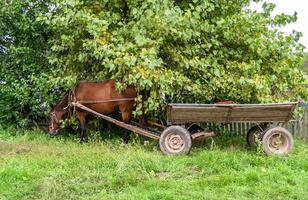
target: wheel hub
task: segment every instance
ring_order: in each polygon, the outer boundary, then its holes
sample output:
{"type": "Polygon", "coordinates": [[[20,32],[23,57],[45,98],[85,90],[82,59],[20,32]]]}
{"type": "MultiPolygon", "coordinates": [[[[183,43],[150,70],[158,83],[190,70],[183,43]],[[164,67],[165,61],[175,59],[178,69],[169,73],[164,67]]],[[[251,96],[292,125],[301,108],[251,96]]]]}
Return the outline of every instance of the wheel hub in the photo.
{"type": "Polygon", "coordinates": [[[180,135],[173,133],[169,135],[166,139],[166,147],[167,147],[169,151],[175,152],[179,152],[183,150],[184,146],[184,142],[183,138],[180,135]]]}
{"type": "Polygon", "coordinates": [[[287,140],[280,134],[282,133],[276,133],[278,134],[273,134],[269,139],[269,144],[268,144],[270,149],[272,149],[274,151],[279,152],[283,152],[287,146],[288,144],[287,145],[287,140]]]}

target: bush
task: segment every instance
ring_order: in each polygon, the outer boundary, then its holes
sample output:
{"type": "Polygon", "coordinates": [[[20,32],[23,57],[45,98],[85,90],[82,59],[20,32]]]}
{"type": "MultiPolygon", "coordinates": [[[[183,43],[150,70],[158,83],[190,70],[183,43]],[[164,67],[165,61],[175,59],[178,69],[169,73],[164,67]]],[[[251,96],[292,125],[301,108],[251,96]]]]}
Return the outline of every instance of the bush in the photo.
{"type": "MultiPolygon", "coordinates": [[[[298,43],[300,32],[285,37],[275,28],[296,21],[296,15],[291,16],[283,14],[271,18],[271,13],[274,8],[273,4],[264,3],[262,13],[248,10],[249,1],[243,0],[230,3],[226,0],[212,1],[165,1],[157,0],[149,1],[135,0],[97,1],[63,0],[45,1],[16,1],[8,3],[2,0],[0,16],[2,22],[0,26],[1,86],[0,90],[1,100],[0,112],[2,121],[16,121],[22,124],[28,120],[37,120],[46,115],[52,103],[59,99],[61,94],[80,80],[88,79],[92,80],[113,79],[118,80],[118,88],[122,89],[127,85],[135,85],[139,91],[149,91],[151,97],[145,102],[147,113],[160,114],[165,103],[172,102],[208,103],[227,99],[239,102],[266,102],[295,101],[305,96],[305,89],[299,85],[303,82],[303,74],[299,69],[303,55],[303,46],[298,43]]],[[[140,114],[140,106],[138,106],[135,114],[140,114]]]]}

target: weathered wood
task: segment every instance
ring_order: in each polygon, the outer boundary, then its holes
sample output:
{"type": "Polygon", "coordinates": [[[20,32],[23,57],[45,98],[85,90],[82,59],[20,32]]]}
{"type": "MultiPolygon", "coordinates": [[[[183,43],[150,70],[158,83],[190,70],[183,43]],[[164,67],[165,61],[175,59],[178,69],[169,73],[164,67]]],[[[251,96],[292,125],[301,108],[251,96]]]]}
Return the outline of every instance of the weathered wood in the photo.
{"type": "MultiPolygon", "coordinates": [[[[303,139],[307,141],[308,143],[308,110],[306,107],[304,115],[300,118],[294,120],[290,120],[289,122],[283,124],[275,122],[273,125],[277,125],[282,126],[288,129],[294,136],[295,137],[303,139]]],[[[255,125],[259,123],[259,122],[253,123],[255,122],[233,122],[229,124],[220,123],[216,124],[219,128],[214,130],[218,132],[218,133],[222,133],[226,132],[230,134],[230,136],[237,136],[235,135],[245,136],[250,128],[255,125]],[[235,129],[231,127],[233,123],[233,126],[237,126],[235,129]]],[[[202,125],[211,130],[212,124],[212,123],[207,122],[202,125]]]]}
{"type": "Polygon", "coordinates": [[[194,104],[169,104],[167,110],[167,114],[168,122],[174,124],[178,123],[207,122],[223,123],[236,122],[285,122],[290,120],[292,116],[293,111],[297,104],[298,103],[283,103],[281,104],[194,104]]]}
{"type": "Polygon", "coordinates": [[[293,104],[291,105],[296,105],[299,103],[297,102],[289,102],[287,103],[276,103],[258,104],[190,104],[172,103],[167,105],[172,106],[179,106],[184,107],[182,106],[189,107],[214,107],[212,106],[219,107],[235,107],[233,106],[240,107],[254,107],[252,106],[260,107],[264,106],[268,107],[273,106],[280,106],[293,104]]]}
{"type": "Polygon", "coordinates": [[[200,141],[209,137],[214,137],[216,135],[214,131],[207,132],[205,131],[201,131],[203,132],[198,132],[191,135],[193,140],[198,141],[198,140],[200,141]]]}
{"type": "Polygon", "coordinates": [[[148,120],[147,122],[148,124],[153,126],[156,127],[163,128],[163,129],[167,128],[167,127],[161,124],[157,123],[153,121],[148,120]]]}
{"type": "Polygon", "coordinates": [[[131,125],[115,119],[97,112],[77,102],[76,103],[72,103],[72,105],[78,107],[82,109],[98,116],[111,123],[116,124],[116,125],[131,131],[150,138],[158,140],[160,138],[158,135],[147,130],[145,130],[136,126],[131,125]]]}

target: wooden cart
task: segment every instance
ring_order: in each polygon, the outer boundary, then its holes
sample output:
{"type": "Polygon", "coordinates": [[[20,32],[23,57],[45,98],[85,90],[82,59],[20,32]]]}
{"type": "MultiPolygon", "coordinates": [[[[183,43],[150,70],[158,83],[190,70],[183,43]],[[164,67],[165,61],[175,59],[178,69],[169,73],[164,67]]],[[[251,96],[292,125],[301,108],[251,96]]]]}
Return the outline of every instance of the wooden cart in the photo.
{"type": "Polygon", "coordinates": [[[199,126],[195,123],[213,122],[218,123],[245,122],[251,122],[256,124],[247,132],[247,141],[249,145],[256,145],[260,141],[266,154],[277,154],[281,155],[289,153],[293,147],[293,136],[284,127],[272,126],[277,122],[287,123],[291,118],[297,103],[254,104],[169,104],[167,107],[167,117],[168,127],[164,127],[161,125],[153,124],[157,128],[152,129],[150,128],[144,129],[132,124],[128,124],[105,115],[96,112],[77,102],[72,104],[73,105],[96,115],[112,123],[141,135],[154,139],[159,140],[160,147],[163,153],[168,155],[183,154],[187,154],[190,152],[192,145],[192,141],[201,137],[205,137],[214,136],[213,132],[206,132],[199,126]],[[156,130],[161,129],[161,131],[156,130]]]}

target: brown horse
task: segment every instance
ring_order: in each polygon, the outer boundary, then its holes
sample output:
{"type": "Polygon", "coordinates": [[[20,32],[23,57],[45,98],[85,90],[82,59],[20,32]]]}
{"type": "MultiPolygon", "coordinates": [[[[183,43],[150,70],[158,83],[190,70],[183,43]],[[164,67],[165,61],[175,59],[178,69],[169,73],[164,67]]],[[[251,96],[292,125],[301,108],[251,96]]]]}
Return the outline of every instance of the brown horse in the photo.
{"type": "MultiPolygon", "coordinates": [[[[58,104],[54,108],[50,113],[49,133],[53,135],[57,134],[60,126],[61,120],[65,118],[69,112],[73,110],[81,125],[81,129],[80,138],[81,142],[87,142],[88,138],[86,130],[87,117],[88,117],[90,113],[76,107],[72,109],[71,102],[78,102],[84,105],[93,110],[102,114],[109,114],[119,110],[122,116],[122,121],[127,123],[130,121],[134,107],[134,99],[137,95],[136,88],[132,86],[128,86],[124,91],[120,92],[116,90],[115,81],[113,80],[107,80],[100,82],[82,82],[77,85],[73,90],[64,95],[58,104]]],[[[124,138],[124,142],[127,143],[129,139],[129,132],[127,132],[124,138]]]]}

